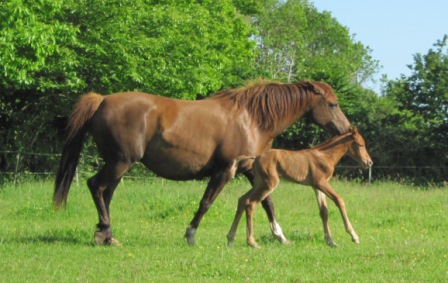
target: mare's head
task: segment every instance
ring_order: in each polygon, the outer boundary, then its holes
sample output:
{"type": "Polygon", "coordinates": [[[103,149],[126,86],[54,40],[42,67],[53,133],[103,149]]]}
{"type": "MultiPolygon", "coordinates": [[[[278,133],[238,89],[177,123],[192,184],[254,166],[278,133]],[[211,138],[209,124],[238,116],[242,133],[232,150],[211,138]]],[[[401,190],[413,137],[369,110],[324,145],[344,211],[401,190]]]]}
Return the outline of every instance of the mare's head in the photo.
{"type": "Polygon", "coordinates": [[[311,108],[307,115],[310,119],[325,130],[334,135],[346,133],[351,128],[350,123],[341,109],[336,96],[330,85],[320,82],[305,82],[303,83],[306,88],[314,93],[312,100],[311,108]]]}
{"type": "Polygon", "coordinates": [[[364,168],[368,168],[372,166],[374,164],[373,163],[367,151],[365,142],[363,138],[356,128],[352,129],[349,130],[349,131],[353,139],[353,141],[350,146],[348,150],[349,155],[356,161],[364,168]]]}

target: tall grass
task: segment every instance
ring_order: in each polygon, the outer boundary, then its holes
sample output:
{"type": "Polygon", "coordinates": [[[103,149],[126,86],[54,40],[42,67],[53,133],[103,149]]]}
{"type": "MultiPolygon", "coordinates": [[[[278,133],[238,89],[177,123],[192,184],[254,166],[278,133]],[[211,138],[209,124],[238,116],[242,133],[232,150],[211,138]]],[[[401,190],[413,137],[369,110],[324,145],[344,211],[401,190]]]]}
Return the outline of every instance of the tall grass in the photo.
{"type": "Polygon", "coordinates": [[[249,189],[247,181],[237,179],[227,186],[206,215],[196,235],[197,246],[189,247],[182,236],[197,207],[206,185],[203,181],[174,182],[158,179],[145,180],[127,180],[118,187],[111,207],[113,235],[123,243],[123,247],[98,247],[93,245],[93,234],[98,218],[86,185],[73,186],[69,195],[67,210],[55,213],[52,208],[52,182],[32,182],[0,189],[0,282],[260,282],[448,282],[448,247],[447,243],[448,219],[448,192],[446,188],[429,188],[421,189],[393,183],[360,184],[355,182],[336,181],[331,184],[345,199],[349,216],[361,240],[359,245],[353,244],[343,228],[342,220],[336,207],[330,202],[330,225],[333,237],[340,247],[332,249],[325,244],[316,201],[310,188],[282,182],[272,196],[279,221],[286,235],[293,243],[289,247],[273,241],[263,209],[259,205],[255,215],[255,236],[262,249],[256,250],[246,247],[244,218],[243,218],[232,249],[226,246],[226,236],[236,208],[237,198],[249,189]]]}

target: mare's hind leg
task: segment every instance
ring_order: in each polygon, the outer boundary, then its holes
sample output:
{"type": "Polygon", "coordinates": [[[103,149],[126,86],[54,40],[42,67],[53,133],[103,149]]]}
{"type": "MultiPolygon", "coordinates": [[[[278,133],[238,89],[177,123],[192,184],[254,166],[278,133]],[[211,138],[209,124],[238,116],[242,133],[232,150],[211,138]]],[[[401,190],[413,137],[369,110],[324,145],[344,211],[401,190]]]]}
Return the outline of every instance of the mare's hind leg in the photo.
{"type": "Polygon", "coordinates": [[[129,169],[131,164],[127,163],[117,163],[119,164],[106,163],[100,172],[88,180],[88,185],[99,216],[99,222],[97,226],[99,230],[95,234],[95,240],[96,244],[101,245],[105,244],[120,245],[118,241],[112,237],[112,234],[110,224],[110,213],[109,206],[115,189],[124,173],[129,169]]]}
{"type": "MultiPolygon", "coordinates": [[[[284,244],[290,244],[290,242],[284,235],[281,227],[278,223],[275,215],[275,211],[273,202],[270,195],[269,195],[264,199],[262,200],[262,204],[263,208],[265,211],[269,221],[270,225],[271,231],[275,239],[284,244]]],[[[244,173],[244,174],[247,178],[253,187],[254,183],[254,178],[252,172],[249,171],[244,173]]]]}

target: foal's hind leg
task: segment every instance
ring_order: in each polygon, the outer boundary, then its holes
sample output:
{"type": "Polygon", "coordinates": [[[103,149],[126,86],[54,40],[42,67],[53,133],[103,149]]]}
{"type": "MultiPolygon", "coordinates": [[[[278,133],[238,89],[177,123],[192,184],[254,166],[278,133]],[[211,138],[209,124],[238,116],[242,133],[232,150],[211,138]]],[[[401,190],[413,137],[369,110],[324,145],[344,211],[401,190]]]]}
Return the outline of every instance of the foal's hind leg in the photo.
{"type": "Polygon", "coordinates": [[[237,208],[235,215],[234,220],[230,229],[227,235],[228,243],[229,247],[233,246],[233,243],[238,226],[243,213],[245,210],[247,200],[249,195],[252,194],[253,189],[252,189],[239,198],[237,208]]]}
{"type": "Polygon", "coordinates": [[[104,165],[100,172],[88,180],[88,185],[99,216],[99,222],[97,226],[99,230],[95,234],[95,240],[96,244],[101,245],[105,244],[120,245],[118,241],[112,237],[112,234],[110,226],[110,214],[109,208],[112,197],[116,187],[121,179],[122,175],[130,168],[130,164],[126,163],[121,163],[115,164],[109,163],[104,165]]]}
{"type": "MultiPolygon", "coordinates": [[[[274,238],[283,244],[290,244],[290,242],[284,235],[281,227],[278,223],[275,214],[274,204],[270,195],[269,195],[264,199],[261,201],[263,208],[265,211],[269,221],[272,234],[273,234],[274,238]]],[[[254,179],[253,174],[249,171],[244,173],[244,174],[250,182],[253,187],[254,185],[254,179]]]]}

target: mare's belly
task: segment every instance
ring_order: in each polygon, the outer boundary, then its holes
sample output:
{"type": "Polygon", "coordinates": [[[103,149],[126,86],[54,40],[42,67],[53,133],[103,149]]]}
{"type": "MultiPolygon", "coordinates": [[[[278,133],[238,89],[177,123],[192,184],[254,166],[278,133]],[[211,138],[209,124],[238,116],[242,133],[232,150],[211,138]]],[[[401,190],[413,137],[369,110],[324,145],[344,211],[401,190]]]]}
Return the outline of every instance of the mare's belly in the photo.
{"type": "Polygon", "coordinates": [[[164,178],[175,180],[187,180],[204,178],[211,175],[219,166],[211,154],[200,153],[178,148],[164,148],[157,150],[147,150],[145,155],[141,161],[146,167],[157,175],[164,178]]]}

